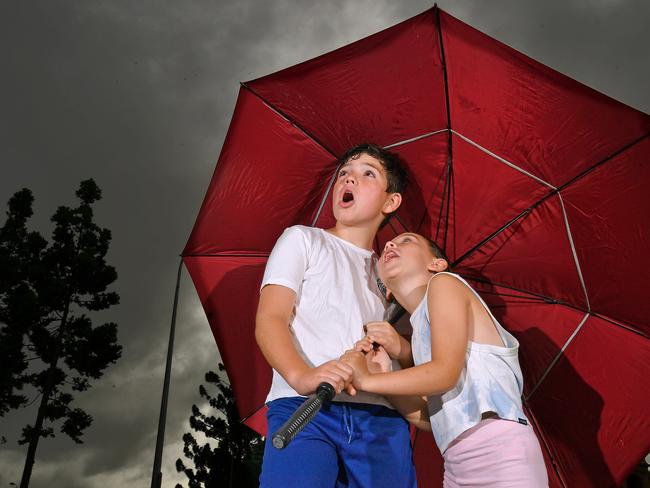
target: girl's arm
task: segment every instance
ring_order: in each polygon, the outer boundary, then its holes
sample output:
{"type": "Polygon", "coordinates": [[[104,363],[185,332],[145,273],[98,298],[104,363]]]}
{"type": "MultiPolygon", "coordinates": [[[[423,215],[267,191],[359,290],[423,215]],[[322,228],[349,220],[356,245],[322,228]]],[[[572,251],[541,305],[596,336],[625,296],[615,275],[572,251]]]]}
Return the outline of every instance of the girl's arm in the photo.
{"type": "Polygon", "coordinates": [[[406,420],[417,428],[423,430],[430,431],[432,430],[428,413],[428,406],[426,397],[414,396],[401,396],[389,395],[386,397],[393,406],[406,420]]]}
{"type": "Polygon", "coordinates": [[[384,395],[398,395],[427,396],[445,393],[455,386],[464,367],[469,336],[470,302],[466,287],[457,279],[444,274],[431,280],[427,298],[431,329],[431,361],[414,367],[393,372],[370,375],[364,362],[351,357],[349,362],[355,370],[353,384],[357,389],[384,395]]]}
{"type": "MultiPolygon", "coordinates": [[[[428,412],[428,405],[425,397],[415,396],[394,396],[390,395],[386,397],[391,404],[408,421],[419,429],[431,431],[431,427],[428,412]]],[[[352,357],[361,357],[357,355],[353,356],[355,352],[363,352],[365,363],[368,370],[371,374],[375,374],[392,371],[391,358],[385,348],[380,345],[377,349],[373,348],[367,336],[355,344],[355,349],[346,352],[341,358],[343,362],[347,362],[348,358],[352,357]],[[371,347],[367,350],[362,347],[369,343],[371,347]]]]}

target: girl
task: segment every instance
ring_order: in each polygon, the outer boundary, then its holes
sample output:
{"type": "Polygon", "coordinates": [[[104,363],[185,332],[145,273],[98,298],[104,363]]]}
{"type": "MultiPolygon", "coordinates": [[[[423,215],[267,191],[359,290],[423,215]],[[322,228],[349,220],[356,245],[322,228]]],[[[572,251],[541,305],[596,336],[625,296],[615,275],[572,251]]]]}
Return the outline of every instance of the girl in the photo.
{"type": "Polygon", "coordinates": [[[387,243],[379,261],[379,274],[389,291],[410,314],[413,331],[411,342],[414,367],[393,372],[370,373],[362,351],[375,356],[382,354],[393,357],[404,354],[405,346],[387,324],[375,323],[367,325],[368,335],[342,357],[354,368],[353,384],[356,389],[390,396],[395,405],[408,420],[420,428],[431,430],[444,459],[444,487],[464,486],[517,487],[535,488],[548,486],[547,475],[539,443],[523,411],[521,400],[523,381],[518,359],[518,341],[499,324],[478,294],[460,276],[446,271],[448,264],[442,253],[433,242],[417,234],[404,233],[387,243]],[[383,347],[373,352],[373,341],[383,347]]]}

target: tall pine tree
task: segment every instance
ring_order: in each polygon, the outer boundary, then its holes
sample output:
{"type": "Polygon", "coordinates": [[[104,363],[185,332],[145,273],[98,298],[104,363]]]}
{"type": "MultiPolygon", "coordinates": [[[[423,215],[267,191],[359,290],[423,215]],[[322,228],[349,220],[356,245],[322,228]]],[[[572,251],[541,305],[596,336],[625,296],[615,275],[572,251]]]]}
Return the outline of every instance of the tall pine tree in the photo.
{"type": "Polygon", "coordinates": [[[101,198],[101,191],[93,180],[84,180],[76,193],[80,204],[75,207],[60,206],[52,218],[54,230],[49,243],[38,234],[27,230],[26,223],[31,215],[33,198],[30,191],[25,189],[15,194],[10,201],[7,219],[0,232],[0,271],[9,270],[9,274],[0,281],[0,337],[7,367],[0,377],[0,414],[24,405],[26,398],[19,390],[25,384],[29,384],[39,393],[40,401],[34,425],[25,426],[19,443],[29,445],[20,487],[26,488],[29,484],[40,437],[54,437],[53,424],[60,421],[60,430],[79,444],[84,430],[91,424],[92,418],[87,412],[73,405],[73,393],[86,391],[91,385],[90,380],[100,378],[106,368],[121,356],[121,347],[117,343],[117,325],[111,322],[95,326],[87,313],[106,309],[120,302],[117,293],[106,290],[117,278],[116,270],[105,261],[111,238],[110,231],[94,223],[92,205],[101,198]]]}

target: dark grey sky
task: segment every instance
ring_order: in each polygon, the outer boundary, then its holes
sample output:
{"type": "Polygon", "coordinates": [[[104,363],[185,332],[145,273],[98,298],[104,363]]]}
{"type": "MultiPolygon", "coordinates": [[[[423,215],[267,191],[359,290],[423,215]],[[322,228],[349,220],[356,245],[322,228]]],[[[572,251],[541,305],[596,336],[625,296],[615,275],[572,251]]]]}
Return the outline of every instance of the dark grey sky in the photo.
{"type": "MultiPolygon", "coordinates": [[[[114,232],[109,261],[117,267],[120,277],[116,287],[123,300],[108,316],[119,323],[123,357],[90,391],[78,397],[78,403],[96,418],[81,447],[64,437],[40,442],[32,487],[136,487],[149,486],[176,266],[212,173],[235,103],[239,81],[252,79],[326,52],[394,24],[431,7],[433,2],[376,0],[302,2],[298,0],[148,1],[5,1],[0,3],[0,51],[3,69],[0,81],[0,200],[3,210],[11,193],[29,186],[36,195],[34,226],[49,233],[48,219],[57,204],[74,204],[73,194],[80,180],[93,176],[105,193],[97,208],[97,221],[114,232]]],[[[561,72],[646,113],[650,112],[650,3],[646,0],[473,0],[442,0],[438,4],[451,14],[561,72]]],[[[188,277],[184,272],[181,294],[174,371],[166,435],[163,487],[184,479],[175,473],[174,461],[180,454],[191,403],[200,401],[197,390],[205,371],[214,367],[219,357],[206,320],[188,277]]],[[[0,487],[20,479],[25,451],[15,443],[21,426],[36,415],[31,409],[0,419],[0,431],[10,438],[0,450],[0,487]]]]}

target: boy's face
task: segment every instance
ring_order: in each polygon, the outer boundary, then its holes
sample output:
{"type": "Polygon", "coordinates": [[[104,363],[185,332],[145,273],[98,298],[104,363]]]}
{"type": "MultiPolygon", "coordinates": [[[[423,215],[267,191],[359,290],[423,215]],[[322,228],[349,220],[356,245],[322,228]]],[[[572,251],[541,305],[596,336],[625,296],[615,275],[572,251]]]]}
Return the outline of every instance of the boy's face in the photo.
{"type": "Polygon", "coordinates": [[[351,159],[340,168],[333,190],[333,212],[337,222],[349,225],[362,225],[377,222],[377,226],[383,219],[384,215],[396,210],[402,198],[399,194],[387,192],[388,183],[385,170],[380,162],[369,154],[362,153],[358,158],[351,159]]]}
{"type": "Polygon", "coordinates": [[[443,271],[447,266],[446,260],[435,257],[426,240],[420,235],[412,233],[404,233],[387,242],[379,259],[378,268],[380,279],[389,286],[391,281],[398,277],[422,275],[426,280],[432,271],[443,271]]]}

